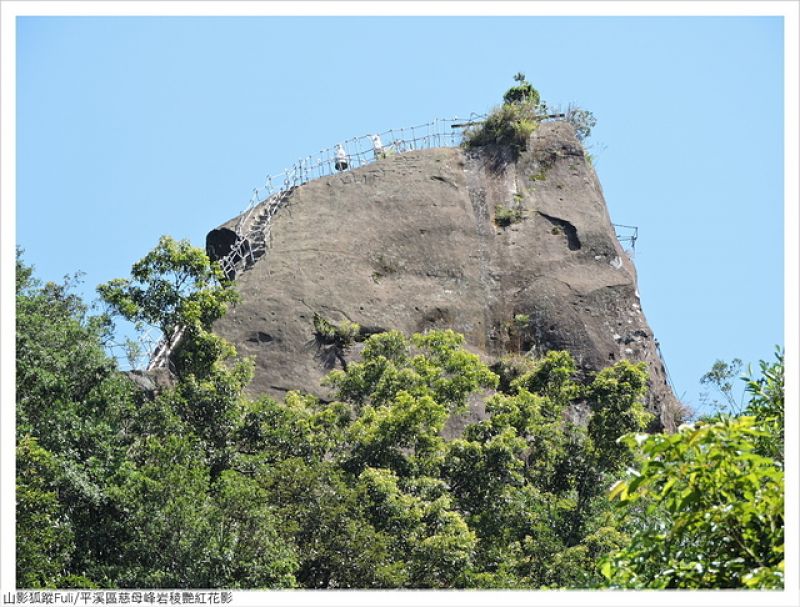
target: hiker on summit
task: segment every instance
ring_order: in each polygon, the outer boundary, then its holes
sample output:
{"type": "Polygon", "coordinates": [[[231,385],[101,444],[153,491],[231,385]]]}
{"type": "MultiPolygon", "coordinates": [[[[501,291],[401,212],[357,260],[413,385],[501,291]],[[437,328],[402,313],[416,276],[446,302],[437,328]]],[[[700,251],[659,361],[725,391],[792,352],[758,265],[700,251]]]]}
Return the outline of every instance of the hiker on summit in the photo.
{"type": "Polygon", "coordinates": [[[373,146],[373,150],[375,159],[385,158],[386,154],[379,135],[375,134],[371,136],[373,146]]]}
{"type": "Polygon", "coordinates": [[[346,152],[341,144],[337,144],[335,154],[335,169],[338,171],[343,171],[348,168],[348,164],[346,152]]]}

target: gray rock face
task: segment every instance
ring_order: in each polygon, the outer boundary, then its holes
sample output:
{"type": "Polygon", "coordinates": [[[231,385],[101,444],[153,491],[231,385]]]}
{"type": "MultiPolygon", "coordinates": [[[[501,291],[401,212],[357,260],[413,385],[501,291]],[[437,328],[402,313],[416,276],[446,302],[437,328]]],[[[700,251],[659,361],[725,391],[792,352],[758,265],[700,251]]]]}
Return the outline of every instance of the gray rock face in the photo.
{"type": "Polygon", "coordinates": [[[154,398],[158,393],[175,386],[175,379],[165,367],[146,371],[134,370],[125,373],[130,380],[143,392],[150,398],[154,398]]]}
{"type": "MultiPolygon", "coordinates": [[[[313,181],[295,189],[273,221],[268,253],[235,279],[243,300],[215,325],[215,331],[235,344],[241,354],[256,358],[256,375],[250,391],[280,397],[289,389],[302,389],[326,398],[331,396],[319,383],[327,371],[314,346],[314,313],[336,322],[346,319],[371,328],[417,332],[432,328],[450,328],[464,334],[469,345],[489,361],[508,352],[569,349],[584,372],[596,371],[622,359],[647,362],[651,380],[646,404],[669,430],[680,407],[668,385],[663,364],[638,299],[635,268],[617,240],[598,180],[570,126],[562,122],[542,123],[519,158],[511,162],[499,152],[466,153],[460,149],[445,148],[403,153],[350,172],[313,181]],[[521,330],[512,329],[516,315],[528,315],[529,325],[521,330]]],[[[358,358],[358,347],[347,356],[358,358]]],[[[235,218],[220,228],[235,226],[235,218]]]]}

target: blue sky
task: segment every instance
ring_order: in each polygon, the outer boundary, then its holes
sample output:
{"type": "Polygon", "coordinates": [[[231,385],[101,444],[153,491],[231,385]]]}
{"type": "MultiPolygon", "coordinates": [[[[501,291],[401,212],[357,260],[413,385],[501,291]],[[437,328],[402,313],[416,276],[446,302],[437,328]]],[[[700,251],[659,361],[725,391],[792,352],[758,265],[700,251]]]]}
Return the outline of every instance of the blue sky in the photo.
{"type": "Polygon", "coordinates": [[[498,103],[518,70],[524,72],[546,100],[555,103],[575,102],[594,112],[599,121],[589,141],[613,222],[639,226],[636,260],[643,310],[660,343],[678,396],[692,406],[699,406],[700,378],[718,358],[756,363],[784,343],[783,276],[783,21],[777,17],[370,17],[237,18],[25,17],[17,21],[17,241],[41,278],[55,279],[78,270],[86,273],[83,294],[92,299],[96,284],[124,275],[166,233],[203,247],[206,233],[244,209],[253,188],[302,157],[352,136],[487,110],[498,103]]]}

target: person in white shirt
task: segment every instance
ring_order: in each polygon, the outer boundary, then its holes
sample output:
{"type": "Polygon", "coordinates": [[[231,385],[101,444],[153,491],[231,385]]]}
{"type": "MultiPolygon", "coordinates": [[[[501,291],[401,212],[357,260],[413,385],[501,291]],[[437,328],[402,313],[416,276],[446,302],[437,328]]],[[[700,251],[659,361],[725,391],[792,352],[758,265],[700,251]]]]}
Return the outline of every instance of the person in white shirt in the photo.
{"type": "Polygon", "coordinates": [[[337,143],[335,154],[335,169],[338,171],[345,171],[348,167],[347,155],[342,145],[337,143]]]}
{"type": "Polygon", "coordinates": [[[381,158],[385,158],[386,154],[379,135],[375,134],[371,136],[373,146],[374,156],[376,160],[381,158]]]}

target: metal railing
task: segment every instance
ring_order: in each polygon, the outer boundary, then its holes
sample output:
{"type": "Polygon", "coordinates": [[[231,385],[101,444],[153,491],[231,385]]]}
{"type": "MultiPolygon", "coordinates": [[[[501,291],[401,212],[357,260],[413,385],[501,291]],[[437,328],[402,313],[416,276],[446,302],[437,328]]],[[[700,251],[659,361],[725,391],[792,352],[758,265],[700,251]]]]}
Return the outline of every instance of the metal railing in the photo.
{"type": "Polygon", "coordinates": [[[625,249],[631,258],[635,256],[635,246],[639,236],[638,233],[638,227],[620,224],[612,224],[615,230],[615,234],[618,240],[623,246],[627,244],[630,247],[625,249]]]}
{"type": "Polygon", "coordinates": [[[466,119],[458,117],[439,119],[423,124],[354,137],[334,146],[321,149],[318,153],[301,158],[283,172],[266,177],[264,186],[254,189],[247,206],[241,214],[235,226],[236,240],[229,253],[218,261],[227,275],[232,278],[238,272],[255,262],[257,253],[263,254],[268,246],[272,218],[286,200],[293,189],[313,180],[363,167],[385,157],[415,150],[459,146],[464,132],[453,127],[463,126],[464,122],[477,122],[485,116],[473,113],[466,119]],[[339,148],[343,151],[343,156],[336,156],[339,148]],[[257,217],[256,208],[264,209],[257,217]],[[264,223],[258,224],[257,219],[262,219],[264,223]]]}
{"type": "Polygon", "coordinates": [[[164,344],[163,336],[159,330],[157,338],[154,334],[156,330],[153,326],[143,330],[139,329],[135,339],[129,339],[121,343],[115,340],[107,342],[104,346],[108,354],[117,360],[118,364],[125,362],[132,371],[144,368],[150,368],[150,364],[154,359],[160,347],[164,344]]]}
{"type": "MultiPolygon", "coordinates": [[[[423,124],[354,137],[334,146],[321,149],[318,153],[301,158],[282,172],[267,176],[262,187],[254,189],[246,207],[241,213],[234,229],[236,239],[229,252],[218,261],[225,274],[231,279],[250,266],[268,251],[273,218],[296,188],[313,180],[353,170],[390,156],[416,150],[459,146],[462,140],[464,123],[478,122],[486,116],[472,113],[466,119],[458,117],[439,119],[423,124]],[[344,164],[336,153],[339,146],[344,150],[344,164]]],[[[170,353],[183,337],[183,330],[177,327],[170,340],[153,340],[149,332],[138,339],[148,360],[146,370],[168,366],[170,353]]],[[[113,348],[124,348],[120,344],[113,348]]]]}
{"type": "MultiPolygon", "coordinates": [[[[335,146],[321,149],[318,153],[301,158],[282,172],[267,176],[262,187],[254,189],[246,207],[241,213],[234,229],[236,239],[229,252],[218,261],[226,275],[232,279],[240,272],[245,270],[267,252],[271,233],[272,219],[288,199],[294,189],[313,180],[353,170],[390,156],[416,150],[458,146],[462,143],[465,127],[480,123],[486,118],[485,114],[472,113],[467,117],[441,118],[419,125],[363,135],[346,140],[335,146]],[[340,147],[344,152],[344,162],[337,152],[340,147]]],[[[178,344],[184,332],[178,329],[169,341],[162,338],[155,346],[148,349],[149,362],[147,370],[167,366],[172,349],[178,344]]],[[[545,120],[569,118],[573,107],[569,106],[562,112],[559,107],[548,107],[549,115],[541,117],[545,120]]]]}

